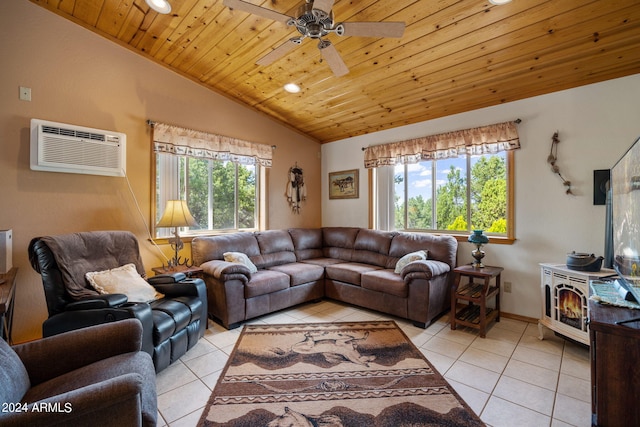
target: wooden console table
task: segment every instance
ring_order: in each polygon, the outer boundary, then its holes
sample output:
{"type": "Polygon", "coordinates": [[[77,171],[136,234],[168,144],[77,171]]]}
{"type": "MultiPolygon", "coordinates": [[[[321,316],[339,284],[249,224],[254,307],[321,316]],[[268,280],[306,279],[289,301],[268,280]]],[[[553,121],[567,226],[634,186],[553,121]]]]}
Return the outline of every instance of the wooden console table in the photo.
{"type": "Polygon", "coordinates": [[[640,407],[637,402],[640,391],[640,371],[637,366],[640,356],[640,310],[603,305],[589,300],[589,325],[591,340],[591,349],[592,426],[623,427],[640,425],[640,407]]]}
{"type": "Polygon", "coordinates": [[[495,319],[497,323],[500,318],[500,278],[503,268],[486,266],[478,268],[468,264],[454,268],[454,281],[451,293],[451,329],[455,330],[457,324],[479,329],[479,336],[485,339],[487,323],[495,319]],[[457,303],[458,299],[468,301],[468,305],[457,313],[457,303]],[[487,301],[495,296],[495,310],[486,306],[487,301]],[[469,282],[459,287],[462,276],[469,277],[469,282]],[[491,279],[495,279],[495,286],[490,285],[491,279]],[[481,279],[481,282],[474,282],[474,278],[481,279]]]}
{"type": "Polygon", "coordinates": [[[13,302],[15,291],[15,284],[17,271],[17,267],[14,267],[6,273],[0,275],[0,336],[11,345],[12,341],[11,335],[13,323],[13,302]]]}

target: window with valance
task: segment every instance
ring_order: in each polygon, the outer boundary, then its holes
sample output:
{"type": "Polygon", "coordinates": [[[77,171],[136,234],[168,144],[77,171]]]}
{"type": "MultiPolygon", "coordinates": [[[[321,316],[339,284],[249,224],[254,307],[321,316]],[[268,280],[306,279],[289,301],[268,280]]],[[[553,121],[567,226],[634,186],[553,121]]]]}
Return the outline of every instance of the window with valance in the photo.
{"type": "MultiPolygon", "coordinates": [[[[155,191],[155,219],[159,219],[168,200],[186,200],[189,209],[199,225],[189,228],[188,232],[193,234],[212,232],[219,230],[230,231],[259,229],[261,221],[261,200],[264,200],[264,189],[262,185],[266,169],[271,167],[273,150],[271,146],[215,134],[159,123],[153,123],[153,149],[155,156],[155,171],[153,175],[155,191]]],[[[163,229],[155,229],[155,237],[167,237],[171,230],[163,229]]]]}
{"type": "Polygon", "coordinates": [[[364,167],[374,169],[374,194],[372,206],[376,228],[388,230],[402,230],[438,232],[465,235],[476,229],[484,229],[490,236],[513,239],[513,195],[514,189],[513,176],[514,160],[513,151],[521,147],[515,122],[507,122],[422,137],[402,141],[365,148],[364,167]]]}

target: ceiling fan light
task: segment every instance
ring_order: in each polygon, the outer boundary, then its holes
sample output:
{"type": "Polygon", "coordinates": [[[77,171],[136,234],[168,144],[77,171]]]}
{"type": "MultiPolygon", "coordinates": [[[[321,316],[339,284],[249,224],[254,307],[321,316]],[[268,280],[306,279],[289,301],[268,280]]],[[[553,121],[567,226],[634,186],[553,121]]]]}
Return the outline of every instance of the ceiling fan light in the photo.
{"type": "Polygon", "coordinates": [[[290,93],[299,93],[301,89],[297,84],[293,83],[288,83],[284,85],[285,92],[286,91],[290,93]]]}
{"type": "Polygon", "coordinates": [[[161,14],[168,14],[170,13],[172,9],[170,3],[166,0],[145,0],[146,2],[152,9],[161,14]]]}
{"type": "Polygon", "coordinates": [[[513,0],[489,0],[490,3],[494,5],[503,5],[511,2],[513,0]]]}

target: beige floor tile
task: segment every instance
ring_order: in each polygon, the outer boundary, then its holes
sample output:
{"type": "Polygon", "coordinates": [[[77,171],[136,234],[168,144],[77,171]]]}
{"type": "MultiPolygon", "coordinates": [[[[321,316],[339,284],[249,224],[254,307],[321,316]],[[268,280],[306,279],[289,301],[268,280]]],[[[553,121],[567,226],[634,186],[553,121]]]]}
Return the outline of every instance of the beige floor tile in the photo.
{"type": "Polygon", "coordinates": [[[497,326],[500,323],[495,323],[496,327],[489,330],[486,334],[487,338],[496,340],[500,341],[504,341],[517,344],[520,340],[523,333],[510,330],[511,329],[501,328],[497,326]]]}
{"type": "Polygon", "coordinates": [[[560,394],[557,394],[553,417],[554,418],[577,427],[589,427],[591,424],[591,403],[560,394]]]}
{"type": "Polygon", "coordinates": [[[501,340],[497,340],[490,337],[482,338],[479,337],[471,343],[470,347],[478,349],[497,354],[503,356],[507,357],[511,357],[517,343],[513,342],[505,341],[501,340]]]}
{"type": "Polygon", "coordinates": [[[481,419],[486,423],[494,427],[539,427],[548,426],[551,420],[548,416],[532,410],[496,397],[492,395],[481,415],[481,419]]]}
{"type": "Polygon", "coordinates": [[[522,335],[525,331],[527,329],[528,323],[523,321],[507,318],[501,316],[500,322],[495,322],[495,327],[501,329],[506,329],[518,333],[522,335]]]}
{"type": "Polygon", "coordinates": [[[564,374],[560,374],[557,392],[566,396],[587,402],[591,402],[591,381],[564,374]]]}
{"type": "Polygon", "coordinates": [[[557,386],[559,374],[557,371],[550,370],[523,362],[517,360],[511,359],[504,372],[504,375],[544,388],[555,391],[557,386]]]}
{"type": "Polygon", "coordinates": [[[169,424],[203,407],[210,397],[211,391],[205,384],[198,380],[183,385],[168,392],[158,396],[158,408],[164,419],[169,424]]]}
{"type": "Polygon", "coordinates": [[[205,339],[201,339],[201,340],[184,354],[180,360],[184,361],[195,358],[218,349],[215,346],[205,339]]]}
{"type": "Polygon", "coordinates": [[[218,348],[222,348],[231,345],[235,344],[240,335],[241,328],[237,328],[232,330],[226,330],[211,335],[205,336],[206,340],[218,348]]]}
{"type": "Polygon", "coordinates": [[[590,350],[588,346],[581,345],[572,343],[570,342],[566,342],[564,350],[564,356],[571,357],[577,359],[589,361],[590,359],[590,350]]]}
{"type": "Polygon", "coordinates": [[[576,427],[572,425],[556,419],[554,419],[556,418],[552,419],[551,427],[576,427]]]}
{"type": "Polygon", "coordinates": [[[454,330],[450,328],[442,328],[436,335],[436,337],[456,342],[463,345],[467,346],[473,342],[477,338],[477,333],[466,330],[462,328],[454,330]]]}
{"type": "Polygon", "coordinates": [[[520,341],[519,345],[537,350],[559,355],[562,355],[563,350],[565,341],[563,339],[559,338],[552,334],[545,335],[545,340],[540,340],[537,336],[527,335],[525,334],[520,341]]]}
{"type": "Polygon", "coordinates": [[[562,359],[562,355],[545,352],[520,345],[515,349],[512,359],[521,361],[555,371],[559,371],[560,369],[562,359]]]}
{"type": "Polygon", "coordinates": [[[436,353],[426,349],[422,348],[420,350],[427,359],[440,374],[444,375],[456,361],[456,359],[436,353]]]}
{"type": "Polygon", "coordinates": [[[470,347],[460,356],[459,360],[466,362],[470,364],[484,368],[497,373],[502,373],[506,366],[510,358],[475,348],[470,347]]]}
{"type": "Polygon", "coordinates": [[[422,348],[447,356],[451,358],[456,359],[464,352],[467,346],[451,341],[443,339],[437,337],[433,337],[422,346],[422,348]]]}
{"type": "Polygon", "coordinates": [[[469,406],[475,414],[480,414],[484,408],[490,396],[490,394],[477,389],[458,382],[457,381],[449,380],[448,382],[460,396],[469,406]]]}
{"type": "Polygon", "coordinates": [[[200,378],[220,370],[223,369],[228,359],[228,355],[220,350],[215,351],[204,355],[184,362],[185,365],[200,378]]]}
{"type": "Polygon", "coordinates": [[[192,371],[185,366],[182,360],[177,361],[156,375],[156,384],[157,394],[159,395],[186,384],[197,380],[198,378],[192,371]]]}
{"type": "Polygon", "coordinates": [[[448,381],[450,379],[482,391],[488,393],[492,392],[500,376],[499,374],[461,361],[457,361],[453,365],[446,373],[444,376],[448,381]]]}
{"type": "Polygon", "coordinates": [[[191,427],[196,426],[200,418],[202,413],[203,407],[171,423],[171,427],[191,427]]]}
{"type": "Polygon", "coordinates": [[[555,396],[555,392],[547,389],[512,378],[503,375],[498,382],[494,391],[493,395],[548,416],[552,415],[555,396]]]}
{"type": "Polygon", "coordinates": [[[591,370],[590,361],[581,359],[575,359],[571,357],[565,357],[562,359],[562,363],[560,371],[562,373],[589,381],[591,376],[591,370]]]}

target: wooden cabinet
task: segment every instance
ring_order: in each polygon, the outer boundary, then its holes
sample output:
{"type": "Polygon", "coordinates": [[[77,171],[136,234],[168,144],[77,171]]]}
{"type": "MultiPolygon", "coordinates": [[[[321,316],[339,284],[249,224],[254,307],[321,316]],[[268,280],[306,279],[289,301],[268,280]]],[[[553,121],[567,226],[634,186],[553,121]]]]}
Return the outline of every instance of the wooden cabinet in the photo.
{"type": "Polygon", "coordinates": [[[15,285],[17,272],[17,268],[14,267],[6,273],[2,274],[0,272],[0,336],[10,344],[12,343],[12,335],[11,337],[13,322],[13,302],[15,291],[15,285]]]}
{"type": "Polygon", "coordinates": [[[589,323],[591,346],[592,424],[604,427],[624,427],[640,425],[640,406],[637,401],[640,394],[640,311],[625,308],[602,305],[593,301],[589,301],[589,323]],[[615,323],[632,319],[639,320],[620,324],[615,323]]]}

